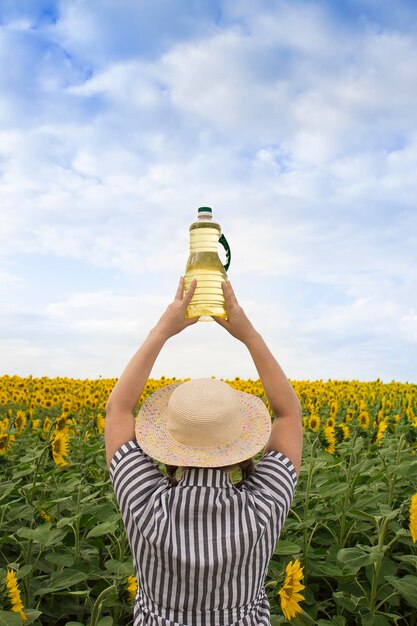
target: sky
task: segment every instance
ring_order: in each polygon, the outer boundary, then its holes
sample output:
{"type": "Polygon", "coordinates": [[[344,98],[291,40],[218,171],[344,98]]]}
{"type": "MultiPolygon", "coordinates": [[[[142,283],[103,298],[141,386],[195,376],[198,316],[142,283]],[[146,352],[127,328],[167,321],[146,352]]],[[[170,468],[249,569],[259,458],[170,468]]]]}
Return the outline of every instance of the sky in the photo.
{"type": "MultiPolygon", "coordinates": [[[[82,378],[118,377],[174,297],[188,258],[189,228],[200,206],[210,206],[233,252],[228,276],[241,306],[291,380],[339,379],[417,382],[417,4],[411,0],[309,0],[95,0],[2,0],[0,7],[0,374],[82,378]]],[[[257,371],[246,347],[215,322],[199,322],[168,340],[158,357],[150,376],[178,377],[258,378],[257,371]]]]}

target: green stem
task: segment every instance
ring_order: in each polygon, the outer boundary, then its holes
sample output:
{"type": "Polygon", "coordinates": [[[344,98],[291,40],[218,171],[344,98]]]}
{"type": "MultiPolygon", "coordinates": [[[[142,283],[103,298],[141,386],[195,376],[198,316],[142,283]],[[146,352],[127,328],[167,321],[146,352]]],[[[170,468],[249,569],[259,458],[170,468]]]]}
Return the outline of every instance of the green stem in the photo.
{"type": "Polygon", "coordinates": [[[400,533],[396,533],[394,537],[385,547],[384,552],[387,552],[392,545],[397,541],[398,535],[400,533]]]}
{"type": "Polygon", "coordinates": [[[375,608],[376,611],[390,598],[398,594],[397,590],[383,599],[375,608]]]}
{"type": "MultiPolygon", "coordinates": [[[[399,466],[401,453],[402,452],[404,435],[403,433],[402,433],[399,439],[397,449],[395,468],[399,466]]],[[[396,481],[396,479],[395,472],[392,477],[392,480],[390,480],[390,489],[388,499],[388,504],[391,509],[393,499],[394,489],[396,481]]]]}
{"type": "Polygon", "coordinates": [[[97,598],[93,606],[92,614],[91,619],[90,626],[97,626],[98,620],[100,616],[101,612],[101,607],[106,597],[116,590],[116,586],[117,585],[113,584],[102,591],[97,598]]]}
{"type": "Polygon", "coordinates": [[[296,510],[290,509],[291,513],[295,516],[300,523],[301,524],[302,524],[302,520],[299,515],[294,511],[296,510]]]}
{"type": "Polygon", "coordinates": [[[320,522],[316,522],[316,523],[312,531],[311,532],[307,547],[307,551],[311,550],[310,549],[312,540],[316,530],[321,524],[320,522]]]}
{"type": "Polygon", "coordinates": [[[320,525],[326,529],[332,536],[335,542],[336,545],[338,541],[338,538],[335,533],[331,530],[328,525],[323,522],[321,522],[320,525]]]}
{"type": "Polygon", "coordinates": [[[28,503],[32,506],[33,506],[33,502],[36,484],[41,461],[43,459],[45,452],[49,450],[49,442],[45,446],[42,452],[39,456],[37,460],[35,469],[34,476],[32,483],[32,486],[30,491],[30,495],[28,499],[28,503]]]}
{"type": "Polygon", "coordinates": [[[359,581],[360,580],[356,579],[355,582],[360,588],[364,596],[368,601],[369,604],[369,598],[363,587],[359,581]]]}
{"type": "MultiPolygon", "coordinates": [[[[396,539],[396,535],[394,538],[384,549],[384,542],[387,531],[389,519],[385,518],[380,527],[378,523],[377,527],[379,532],[378,541],[378,549],[380,554],[378,560],[373,565],[373,571],[371,592],[369,605],[369,609],[371,613],[377,610],[384,603],[379,603],[377,608],[375,607],[377,595],[377,589],[378,579],[383,557],[389,548],[396,539]]],[[[394,490],[396,482],[396,477],[394,473],[390,479],[390,486],[388,498],[388,504],[391,509],[394,494],[394,490]]],[[[399,466],[401,452],[403,445],[403,434],[401,434],[398,444],[397,449],[395,467],[399,466]]]]}
{"type": "Polygon", "coordinates": [[[117,605],[116,607],[112,607],[112,612],[113,622],[114,624],[118,624],[119,623],[119,619],[120,609],[117,605]]]}
{"type": "Polygon", "coordinates": [[[344,536],[345,531],[346,519],[347,515],[348,503],[351,499],[351,491],[353,490],[353,486],[350,485],[350,481],[353,457],[357,458],[354,451],[354,447],[356,438],[356,433],[355,431],[352,441],[352,452],[350,456],[347,470],[346,479],[347,488],[345,492],[340,528],[339,547],[342,548],[345,546],[347,537],[344,536]]]}
{"type": "Polygon", "coordinates": [[[307,523],[310,493],[311,489],[314,470],[315,458],[315,452],[316,446],[318,439],[314,440],[311,450],[311,457],[310,462],[308,468],[308,473],[305,498],[303,503],[304,513],[304,528],[303,532],[304,536],[304,580],[307,581],[307,557],[309,546],[307,536],[307,523]]]}
{"type": "Polygon", "coordinates": [[[75,559],[75,563],[78,563],[80,555],[80,539],[79,535],[80,535],[79,529],[80,525],[80,518],[79,514],[80,510],[81,495],[82,487],[82,478],[81,476],[77,494],[76,511],[76,517],[73,529],[74,533],[74,543],[75,559]]]}
{"type": "Polygon", "coordinates": [[[379,533],[377,546],[380,553],[378,560],[373,564],[373,570],[371,591],[369,605],[369,610],[372,614],[375,610],[375,606],[377,594],[377,587],[380,568],[382,563],[383,553],[383,545],[385,536],[387,529],[389,519],[385,517],[380,528],[378,523],[378,529],[379,533]]]}

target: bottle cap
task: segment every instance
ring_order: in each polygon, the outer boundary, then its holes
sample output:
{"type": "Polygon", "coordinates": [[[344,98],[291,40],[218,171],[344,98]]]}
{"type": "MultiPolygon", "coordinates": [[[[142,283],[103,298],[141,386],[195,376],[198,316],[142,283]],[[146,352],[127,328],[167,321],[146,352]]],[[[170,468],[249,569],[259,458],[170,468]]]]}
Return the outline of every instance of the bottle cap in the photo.
{"type": "Polygon", "coordinates": [[[198,216],[212,216],[212,209],[209,207],[199,207],[198,210],[198,216]]]}

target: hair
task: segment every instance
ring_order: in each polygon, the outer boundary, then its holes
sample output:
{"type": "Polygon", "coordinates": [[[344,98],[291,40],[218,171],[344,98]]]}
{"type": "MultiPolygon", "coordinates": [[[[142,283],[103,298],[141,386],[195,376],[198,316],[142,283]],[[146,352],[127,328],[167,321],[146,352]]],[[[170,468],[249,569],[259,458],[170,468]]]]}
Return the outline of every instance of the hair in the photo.
{"type": "MultiPolygon", "coordinates": [[[[254,459],[252,457],[232,465],[224,466],[220,466],[213,469],[223,469],[224,471],[228,471],[233,470],[239,467],[241,474],[241,480],[234,484],[235,487],[239,488],[247,478],[251,475],[255,468],[254,459]]],[[[165,464],[166,471],[169,478],[171,486],[174,486],[178,484],[178,480],[176,476],[177,470],[179,470],[180,466],[169,465],[165,464]]],[[[181,467],[181,472],[183,471],[184,467],[181,467]]]]}

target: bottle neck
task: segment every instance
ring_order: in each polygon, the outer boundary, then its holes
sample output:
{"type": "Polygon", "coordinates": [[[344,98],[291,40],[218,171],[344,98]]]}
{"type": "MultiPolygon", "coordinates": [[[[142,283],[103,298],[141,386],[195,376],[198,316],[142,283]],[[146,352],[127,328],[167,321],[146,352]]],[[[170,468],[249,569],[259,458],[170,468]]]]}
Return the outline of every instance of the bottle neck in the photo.
{"type": "Polygon", "coordinates": [[[212,221],[212,216],[210,215],[198,215],[198,221],[212,221]]]}

